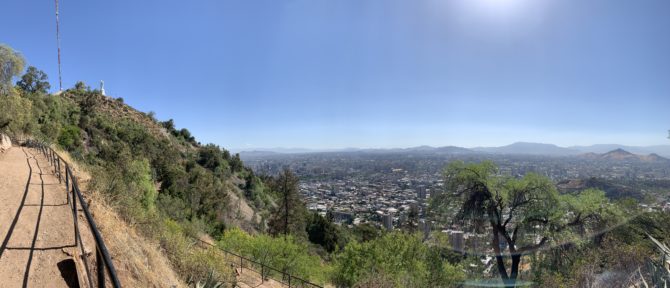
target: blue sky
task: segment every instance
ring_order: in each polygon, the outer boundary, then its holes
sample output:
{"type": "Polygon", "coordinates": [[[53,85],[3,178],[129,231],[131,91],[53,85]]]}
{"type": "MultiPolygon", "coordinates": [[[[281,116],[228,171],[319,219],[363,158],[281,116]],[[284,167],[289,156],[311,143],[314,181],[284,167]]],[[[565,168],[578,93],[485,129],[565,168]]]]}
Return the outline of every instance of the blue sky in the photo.
{"type": "MultiPolygon", "coordinates": [[[[70,87],[80,79],[95,87],[103,79],[108,93],[143,111],[154,111],[159,119],[174,118],[178,127],[186,127],[203,142],[212,142],[234,150],[267,147],[337,148],[346,147],[403,147],[425,145],[493,146],[522,141],[552,143],[565,146],[610,143],[637,145],[666,144],[670,120],[670,0],[623,1],[605,0],[388,0],[370,1],[366,0],[106,1],[61,0],[61,26],[64,87],[70,87]]],[[[47,72],[55,89],[57,85],[54,1],[3,1],[0,5],[0,41],[23,53],[29,63],[47,72]]]]}

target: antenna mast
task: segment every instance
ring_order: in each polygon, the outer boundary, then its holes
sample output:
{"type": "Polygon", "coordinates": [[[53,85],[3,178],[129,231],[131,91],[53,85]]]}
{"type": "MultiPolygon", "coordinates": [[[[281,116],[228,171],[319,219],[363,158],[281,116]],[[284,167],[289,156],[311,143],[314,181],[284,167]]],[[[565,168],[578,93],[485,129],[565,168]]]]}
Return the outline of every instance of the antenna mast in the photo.
{"type": "Polygon", "coordinates": [[[56,25],[57,39],[58,59],[58,66],[59,86],[59,91],[62,91],[62,87],[61,66],[61,55],[60,42],[59,21],[59,4],[58,0],[55,0],[55,6],[56,12],[55,10],[56,20],[56,25]]]}

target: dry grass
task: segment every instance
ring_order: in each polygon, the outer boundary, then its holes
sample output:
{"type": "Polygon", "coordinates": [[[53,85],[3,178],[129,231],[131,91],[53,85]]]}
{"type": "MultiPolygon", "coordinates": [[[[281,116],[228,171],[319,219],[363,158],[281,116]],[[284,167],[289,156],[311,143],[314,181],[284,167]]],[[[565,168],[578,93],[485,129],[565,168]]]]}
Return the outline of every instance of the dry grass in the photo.
{"type": "MultiPolygon", "coordinates": [[[[79,186],[107,246],[116,268],[119,279],[124,287],[189,287],[181,280],[193,275],[196,280],[203,279],[208,271],[215,271],[216,276],[224,278],[224,288],[237,281],[236,287],[244,286],[245,282],[253,284],[253,287],[281,287],[280,283],[272,280],[261,283],[260,275],[255,275],[251,270],[236,276],[231,266],[235,261],[216,248],[194,245],[180,232],[171,231],[167,228],[145,227],[153,232],[161,240],[144,237],[146,228],[131,225],[120,216],[108,199],[97,191],[90,191],[88,186],[93,172],[76,163],[68,153],[56,147],[52,147],[62,158],[70,164],[70,168],[78,179],[79,186]]],[[[232,225],[242,226],[255,220],[253,210],[236,192],[241,193],[234,185],[234,190],[229,192],[234,204],[230,221],[232,225]]],[[[87,252],[92,251],[93,239],[85,225],[85,219],[80,215],[80,227],[87,252]]],[[[252,230],[255,228],[250,226],[245,230],[252,230]]],[[[211,244],[213,239],[208,239],[211,244]]],[[[63,176],[65,171],[63,166],[63,176]]]]}
{"type": "Polygon", "coordinates": [[[88,193],[88,199],[91,203],[89,207],[105,240],[106,244],[115,263],[120,278],[125,287],[186,287],[174,271],[167,258],[160,250],[158,243],[153,243],[140,235],[116,214],[112,208],[104,204],[104,200],[96,193],[88,193]]]}
{"type": "MultiPolygon", "coordinates": [[[[180,279],[161,250],[158,243],[148,240],[137,233],[136,229],[125,222],[105,200],[99,193],[87,189],[90,178],[89,173],[79,167],[75,162],[71,161],[69,154],[58,150],[62,158],[71,163],[71,169],[78,179],[81,190],[89,206],[90,211],[101,233],[115,265],[119,279],[124,287],[188,287],[180,279]]],[[[82,226],[82,236],[87,247],[93,247],[91,236],[83,235],[89,230],[82,226]]]]}

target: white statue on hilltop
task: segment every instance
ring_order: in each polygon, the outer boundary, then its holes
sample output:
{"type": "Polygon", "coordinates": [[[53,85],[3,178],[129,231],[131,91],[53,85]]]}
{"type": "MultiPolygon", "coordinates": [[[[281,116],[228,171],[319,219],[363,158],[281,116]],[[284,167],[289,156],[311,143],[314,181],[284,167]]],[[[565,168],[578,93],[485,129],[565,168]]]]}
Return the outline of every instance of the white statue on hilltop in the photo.
{"type": "Polygon", "coordinates": [[[103,96],[106,96],[104,88],[104,82],[102,79],[100,82],[100,91],[103,96]]]}

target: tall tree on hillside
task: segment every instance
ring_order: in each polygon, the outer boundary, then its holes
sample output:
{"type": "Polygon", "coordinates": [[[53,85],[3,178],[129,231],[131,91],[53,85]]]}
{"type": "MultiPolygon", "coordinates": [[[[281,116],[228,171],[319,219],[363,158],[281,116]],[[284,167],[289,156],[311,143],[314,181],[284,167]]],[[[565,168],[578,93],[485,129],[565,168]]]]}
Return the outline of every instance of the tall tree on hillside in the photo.
{"type": "Polygon", "coordinates": [[[271,183],[271,187],[278,195],[278,205],[274,210],[268,223],[269,231],[272,236],[293,234],[297,236],[304,236],[305,232],[305,215],[306,217],[305,206],[299,196],[298,186],[299,180],[297,176],[286,167],[271,183]]]}
{"type": "Polygon", "coordinates": [[[48,77],[46,73],[40,70],[33,66],[29,66],[26,72],[16,84],[20,88],[24,91],[30,93],[42,93],[46,94],[50,88],[50,85],[48,81],[48,77]]]}
{"type": "Polygon", "coordinates": [[[24,68],[25,62],[22,56],[18,52],[14,51],[11,47],[1,44],[0,45],[0,94],[8,94],[12,86],[11,81],[14,76],[18,76],[24,68]]]}
{"type": "Polygon", "coordinates": [[[461,161],[454,161],[444,171],[446,190],[432,197],[430,205],[430,210],[436,220],[454,223],[480,230],[486,226],[492,239],[491,245],[495,255],[498,272],[506,286],[513,287],[519,274],[519,266],[523,255],[528,254],[551,245],[559,245],[576,241],[590,233],[601,231],[605,218],[618,216],[614,206],[609,203],[602,191],[590,189],[577,194],[559,194],[549,179],[535,174],[529,174],[520,179],[498,175],[496,166],[491,162],[483,162],[479,164],[466,164],[461,161]],[[511,265],[506,260],[511,257],[511,265]]]}
{"type": "Polygon", "coordinates": [[[339,248],[344,247],[345,242],[338,228],[329,217],[324,217],[315,212],[310,215],[306,228],[308,234],[308,238],[310,242],[320,245],[329,253],[334,251],[339,248]]]}

